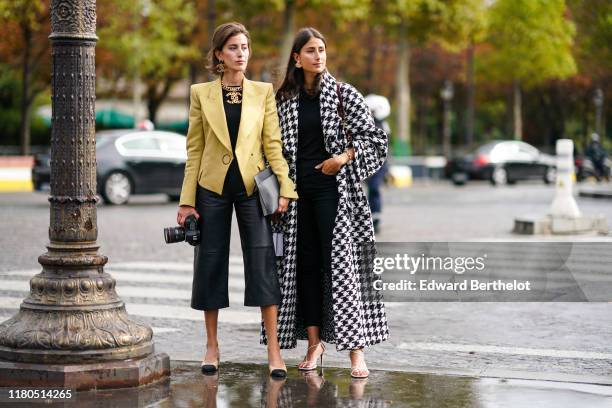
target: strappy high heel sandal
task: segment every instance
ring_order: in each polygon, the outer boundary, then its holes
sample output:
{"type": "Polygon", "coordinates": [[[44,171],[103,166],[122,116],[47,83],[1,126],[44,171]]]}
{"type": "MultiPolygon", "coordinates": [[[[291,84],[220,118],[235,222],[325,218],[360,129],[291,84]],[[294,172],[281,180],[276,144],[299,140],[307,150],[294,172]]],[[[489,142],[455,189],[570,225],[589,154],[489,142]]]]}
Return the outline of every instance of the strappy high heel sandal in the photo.
{"type": "Polygon", "coordinates": [[[213,374],[217,372],[218,371],[220,356],[218,348],[217,351],[217,357],[215,362],[210,362],[202,361],[201,366],[201,370],[203,374],[213,374]]]}
{"type": "MultiPolygon", "coordinates": [[[[351,370],[350,375],[353,378],[357,379],[361,379],[368,378],[369,374],[369,371],[366,366],[364,360],[362,360],[362,363],[355,367],[351,366],[351,370]]],[[[350,350],[349,354],[355,353],[359,353],[364,354],[363,349],[353,349],[355,350],[350,350]]]]}
{"type": "Polygon", "coordinates": [[[320,355],[312,360],[306,360],[306,356],[304,359],[298,366],[298,370],[303,371],[309,371],[314,370],[318,367],[317,364],[317,358],[320,358],[320,366],[323,367],[323,355],[325,351],[325,345],[321,342],[308,347],[307,350],[308,351],[314,348],[321,346],[322,350],[320,355]]]}

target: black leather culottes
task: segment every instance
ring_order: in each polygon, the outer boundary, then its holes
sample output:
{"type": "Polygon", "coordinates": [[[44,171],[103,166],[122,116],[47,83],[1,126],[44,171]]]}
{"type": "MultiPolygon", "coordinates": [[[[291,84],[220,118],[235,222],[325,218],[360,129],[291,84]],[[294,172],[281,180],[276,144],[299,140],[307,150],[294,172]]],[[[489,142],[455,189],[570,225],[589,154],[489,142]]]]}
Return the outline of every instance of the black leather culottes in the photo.
{"type": "Polygon", "coordinates": [[[245,285],[244,306],[263,306],[280,304],[281,296],[279,282],[276,269],[276,260],[270,223],[263,215],[257,190],[249,197],[245,192],[219,195],[198,185],[196,197],[196,208],[200,216],[199,222],[201,234],[200,244],[195,247],[193,284],[192,289],[191,307],[198,310],[214,310],[229,306],[228,286],[229,256],[232,212],[235,207],[240,234],[244,266],[245,285]]]}

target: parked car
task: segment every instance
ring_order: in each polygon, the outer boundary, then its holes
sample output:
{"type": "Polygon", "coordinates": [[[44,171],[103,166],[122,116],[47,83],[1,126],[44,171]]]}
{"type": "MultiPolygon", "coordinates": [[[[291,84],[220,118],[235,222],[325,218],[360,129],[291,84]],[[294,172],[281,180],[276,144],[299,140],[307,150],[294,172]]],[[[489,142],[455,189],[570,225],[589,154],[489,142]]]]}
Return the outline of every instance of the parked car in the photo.
{"type": "Polygon", "coordinates": [[[474,152],[463,157],[453,159],[448,161],[445,171],[446,176],[456,185],[462,185],[471,179],[489,180],[494,185],[512,184],[519,180],[534,179],[539,179],[548,184],[554,182],[556,177],[556,165],[554,156],[543,153],[530,144],[520,141],[501,140],[487,143],[481,146],[474,152]]]}
{"type": "MultiPolygon", "coordinates": [[[[118,205],[127,203],[132,194],[166,193],[173,202],[179,199],[182,183],[186,158],[186,137],[180,134],[164,131],[146,131],[131,129],[118,130],[100,131],[96,135],[97,181],[98,192],[105,203],[118,205]]],[[[32,175],[34,188],[39,191],[49,190],[50,181],[50,154],[36,155],[32,175]]]]}

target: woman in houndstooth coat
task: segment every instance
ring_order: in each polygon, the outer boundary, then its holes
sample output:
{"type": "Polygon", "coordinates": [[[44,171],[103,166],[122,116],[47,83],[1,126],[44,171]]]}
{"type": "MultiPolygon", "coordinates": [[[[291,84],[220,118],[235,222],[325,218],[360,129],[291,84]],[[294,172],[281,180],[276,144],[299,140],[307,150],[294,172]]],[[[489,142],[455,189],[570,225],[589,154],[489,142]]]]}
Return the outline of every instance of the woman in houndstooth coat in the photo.
{"type": "MultiPolygon", "coordinates": [[[[295,348],[299,339],[309,339],[305,360],[297,367],[301,370],[314,370],[325,349],[323,342],[335,344],[338,351],[350,350],[351,377],[364,378],[369,375],[362,349],[388,339],[388,329],[385,311],[380,294],[373,289],[372,261],[375,254],[372,216],[361,183],[379,169],[386,160],[388,142],[386,132],[377,128],[362,95],[351,85],[338,82],[326,69],[325,38],[313,28],[303,28],[296,35],[284,82],[277,92],[277,105],[281,128],[284,155],[289,165],[289,177],[297,184],[298,200],[290,202],[289,208],[272,228],[284,234],[284,256],[277,261],[282,298],[279,308],[278,333],[281,348],[295,348]],[[345,124],[343,132],[341,117],[345,124]]],[[[262,343],[267,341],[262,327],[262,343]]]]}

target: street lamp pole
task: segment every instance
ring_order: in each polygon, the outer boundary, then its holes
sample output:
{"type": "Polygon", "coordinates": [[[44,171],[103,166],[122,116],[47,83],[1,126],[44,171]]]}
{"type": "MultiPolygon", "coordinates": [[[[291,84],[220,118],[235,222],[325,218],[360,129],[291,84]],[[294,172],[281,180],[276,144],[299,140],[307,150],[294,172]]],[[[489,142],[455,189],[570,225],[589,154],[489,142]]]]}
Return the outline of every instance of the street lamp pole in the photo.
{"type": "Polygon", "coordinates": [[[151,7],[150,0],[138,0],[136,3],[136,11],[134,19],[135,32],[133,34],[133,40],[134,52],[133,56],[134,60],[134,71],[132,96],[132,100],[134,120],[134,128],[138,128],[140,122],[144,119],[143,116],[141,107],[142,103],[142,96],[141,63],[141,54],[143,51],[141,48],[142,45],[140,40],[142,39],[141,32],[143,20],[149,16],[151,7]]]}
{"type": "Polygon", "coordinates": [[[443,121],[443,155],[448,159],[451,155],[451,102],[454,95],[454,90],[452,82],[450,80],[446,80],[443,88],[441,89],[440,94],[443,101],[444,106],[443,121]]]}
{"type": "Polygon", "coordinates": [[[103,268],[108,258],[98,253],[96,201],[95,93],[96,0],[51,0],[52,87],[51,181],[49,242],[47,252],[37,258],[43,270],[31,279],[29,296],[23,301],[17,314],[0,325],[0,385],[39,385],[79,389],[138,386],[169,375],[169,357],[165,354],[155,354],[151,327],[133,320],[127,314],[124,303],[115,293],[115,281],[103,268]]]}
{"type": "Polygon", "coordinates": [[[594,104],[596,109],[595,116],[595,132],[603,138],[602,119],[602,109],[604,101],[604,95],[602,89],[598,87],[595,91],[593,98],[594,104]]]}

